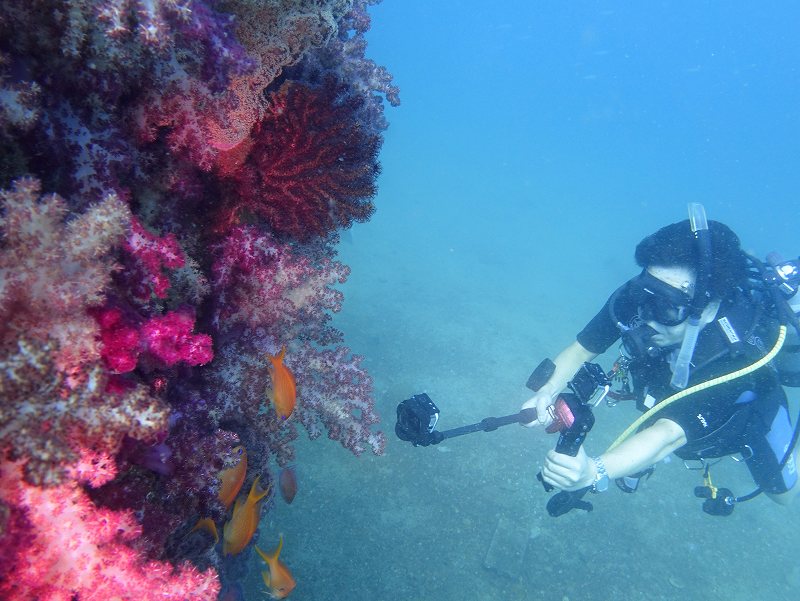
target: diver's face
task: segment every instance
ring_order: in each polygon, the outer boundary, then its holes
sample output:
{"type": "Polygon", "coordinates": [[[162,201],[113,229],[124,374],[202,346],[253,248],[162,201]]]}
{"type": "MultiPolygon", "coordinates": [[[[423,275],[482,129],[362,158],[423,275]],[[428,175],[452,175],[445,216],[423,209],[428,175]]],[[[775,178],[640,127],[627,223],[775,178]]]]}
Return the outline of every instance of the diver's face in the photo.
{"type": "MultiPolygon", "coordinates": [[[[689,295],[693,295],[696,281],[696,275],[693,270],[687,267],[677,266],[669,267],[651,266],[647,268],[649,274],[672,287],[689,295]]],[[[667,347],[681,344],[687,328],[687,321],[685,319],[676,325],[666,325],[654,320],[648,320],[644,322],[658,333],[652,337],[652,342],[660,347],[667,347]]],[[[688,318],[688,306],[685,314],[688,318]]]]}

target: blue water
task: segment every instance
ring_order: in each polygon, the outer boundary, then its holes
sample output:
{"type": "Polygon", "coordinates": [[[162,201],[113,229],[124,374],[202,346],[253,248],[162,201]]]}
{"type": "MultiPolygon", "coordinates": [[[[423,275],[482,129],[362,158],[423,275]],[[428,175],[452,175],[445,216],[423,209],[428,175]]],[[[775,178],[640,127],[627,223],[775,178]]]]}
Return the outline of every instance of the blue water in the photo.
{"type": "MultiPolygon", "coordinates": [[[[552,519],[543,510],[548,497],[533,478],[553,438],[517,427],[449,441],[436,448],[413,448],[394,439],[392,431],[395,404],[414,393],[426,390],[442,410],[442,429],[517,410],[528,394],[523,384],[533,366],[567,345],[618,284],[636,272],[632,250],[639,240],[662,225],[686,218],[687,202],[703,202],[710,218],[730,224],[753,253],[800,254],[798,191],[800,187],[800,44],[797,40],[800,4],[767,2],[408,2],[388,0],[372,9],[369,56],[392,71],[401,90],[402,106],[389,110],[376,215],[369,223],[357,225],[341,248],[342,259],[352,267],[344,309],[335,322],[375,377],[376,397],[390,440],[385,457],[352,459],[334,445],[305,445],[299,450],[305,484],[291,510],[278,506],[265,530],[292,532],[284,548],[299,578],[296,598],[377,600],[610,599],[798,599],[800,592],[798,505],[781,508],[760,497],[723,519],[705,515],[691,493],[701,478],[676,461],[658,466],[656,474],[635,496],[613,490],[593,500],[596,510],[552,519]],[[524,557],[516,575],[487,567],[487,550],[500,522],[522,532],[527,545],[507,536],[498,544],[518,548],[524,557]]],[[[596,455],[636,416],[631,407],[601,408],[586,448],[596,455]]],[[[727,459],[716,468],[719,480],[741,494],[753,487],[744,468],[727,459]]]]}

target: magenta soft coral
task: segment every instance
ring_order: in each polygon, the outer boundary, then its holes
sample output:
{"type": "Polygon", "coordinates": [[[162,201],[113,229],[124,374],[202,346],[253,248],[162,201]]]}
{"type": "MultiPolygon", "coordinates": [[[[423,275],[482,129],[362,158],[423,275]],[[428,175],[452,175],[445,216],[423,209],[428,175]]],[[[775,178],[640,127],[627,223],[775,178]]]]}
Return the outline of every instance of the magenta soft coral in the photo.
{"type": "MultiPolygon", "coordinates": [[[[324,236],[338,229],[369,219],[374,210],[372,200],[376,191],[375,182],[380,169],[377,158],[381,136],[360,124],[359,117],[364,104],[364,97],[353,93],[330,77],[322,86],[313,87],[289,81],[272,95],[270,107],[264,119],[254,127],[249,155],[240,170],[230,177],[235,183],[218,216],[218,228],[225,229],[245,214],[255,215],[265,220],[275,233],[302,241],[324,236]]],[[[226,172],[232,171],[226,163],[226,172]]]]}
{"type": "Polygon", "coordinates": [[[122,248],[131,256],[131,264],[125,276],[130,283],[134,296],[142,300],[148,300],[152,294],[159,298],[165,298],[170,282],[163,269],[176,269],[184,266],[186,261],[185,256],[174,234],[170,233],[160,236],[147,230],[137,218],[133,217],[131,221],[131,230],[122,248]]]}
{"type": "Polygon", "coordinates": [[[160,316],[154,316],[138,327],[124,317],[121,309],[114,307],[104,307],[91,310],[92,316],[97,320],[100,330],[102,346],[101,355],[108,369],[116,373],[126,373],[135,369],[141,353],[149,353],[161,366],[170,367],[180,362],[193,366],[203,365],[213,360],[212,339],[208,334],[194,334],[195,318],[193,311],[172,311],[160,316]]]}
{"type": "MultiPolygon", "coordinates": [[[[141,536],[141,528],[130,511],[114,511],[97,507],[89,499],[77,480],[52,488],[41,488],[27,484],[22,477],[22,463],[5,461],[0,467],[0,505],[4,510],[9,526],[0,537],[0,596],[10,601],[36,599],[92,601],[113,599],[142,601],[155,600],[215,600],[219,590],[219,582],[213,569],[202,573],[189,564],[175,568],[167,562],[147,561],[127,544],[141,536]]],[[[83,461],[83,471],[75,475],[96,485],[113,476],[113,470],[106,469],[110,462],[83,461]]]]}
{"type": "Polygon", "coordinates": [[[195,316],[187,312],[174,311],[161,316],[154,317],[147,321],[142,328],[142,337],[148,351],[166,366],[172,366],[179,362],[194,366],[206,364],[213,359],[212,342],[211,337],[205,334],[193,334],[195,316]]]}
{"type": "Polygon", "coordinates": [[[124,320],[121,309],[114,307],[91,308],[90,313],[96,320],[100,328],[100,337],[102,344],[101,355],[107,368],[114,373],[126,373],[135,369],[141,349],[141,338],[137,327],[124,320]]]}

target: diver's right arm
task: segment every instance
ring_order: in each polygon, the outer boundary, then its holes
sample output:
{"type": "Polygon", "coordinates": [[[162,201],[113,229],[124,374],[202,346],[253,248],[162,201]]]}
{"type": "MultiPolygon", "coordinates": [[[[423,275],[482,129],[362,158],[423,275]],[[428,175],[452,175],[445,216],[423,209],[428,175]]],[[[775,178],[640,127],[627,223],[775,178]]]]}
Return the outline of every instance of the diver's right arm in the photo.
{"type": "Polygon", "coordinates": [[[537,420],[524,425],[529,427],[540,425],[547,426],[552,420],[546,408],[553,403],[556,396],[566,387],[567,383],[577,372],[584,362],[591,362],[598,354],[585,349],[579,342],[575,341],[561,352],[554,361],[556,368],[549,380],[527,401],[522,405],[523,409],[535,407],[537,411],[537,420]]]}

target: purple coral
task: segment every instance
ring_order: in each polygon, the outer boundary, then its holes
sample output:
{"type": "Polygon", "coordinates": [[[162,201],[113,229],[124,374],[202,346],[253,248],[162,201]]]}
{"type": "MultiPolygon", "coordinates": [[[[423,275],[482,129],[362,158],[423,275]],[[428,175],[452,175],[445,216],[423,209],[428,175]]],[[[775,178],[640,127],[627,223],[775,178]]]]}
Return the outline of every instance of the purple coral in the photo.
{"type": "Polygon", "coordinates": [[[314,439],[321,434],[323,425],[328,438],[337,441],[357,456],[367,449],[377,455],[382,455],[386,443],[384,434],[371,428],[381,421],[375,411],[373,396],[373,383],[371,377],[361,366],[362,357],[351,355],[348,348],[342,346],[332,350],[320,350],[304,344],[292,357],[291,366],[295,373],[302,394],[296,410],[299,420],[314,439]]]}
{"type": "Polygon", "coordinates": [[[298,253],[293,245],[282,243],[250,226],[241,226],[233,229],[215,249],[216,259],[212,266],[212,287],[217,303],[213,320],[221,329],[226,330],[237,324],[265,328],[274,335],[286,339],[299,338],[314,339],[327,344],[339,337],[326,326],[331,313],[340,310],[343,294],[332,286],[344,282],[349,274],[349,267],[327,258],[315,260],[298,253]]]}

